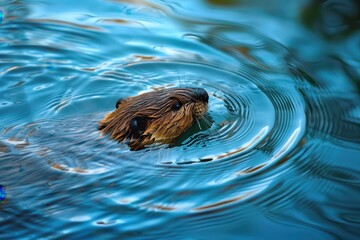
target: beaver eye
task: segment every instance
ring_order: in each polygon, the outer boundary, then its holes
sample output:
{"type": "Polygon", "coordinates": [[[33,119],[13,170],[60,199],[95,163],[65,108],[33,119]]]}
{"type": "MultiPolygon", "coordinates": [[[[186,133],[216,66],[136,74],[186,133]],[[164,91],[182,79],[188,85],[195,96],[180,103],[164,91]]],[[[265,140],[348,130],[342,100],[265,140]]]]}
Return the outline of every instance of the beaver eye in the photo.
{"type": "Polygon", "coordinates": [[[172,108],[174,111],[178,111],[182,106],[183,105],[179,102],[178,102],[174,104],[172,108]]]}

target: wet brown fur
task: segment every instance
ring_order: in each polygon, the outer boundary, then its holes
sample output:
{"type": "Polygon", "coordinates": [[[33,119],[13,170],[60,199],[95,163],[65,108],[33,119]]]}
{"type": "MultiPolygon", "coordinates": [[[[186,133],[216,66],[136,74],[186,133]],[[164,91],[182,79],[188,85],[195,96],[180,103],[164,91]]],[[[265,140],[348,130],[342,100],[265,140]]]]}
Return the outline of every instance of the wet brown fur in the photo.
{"type": "Polygon", "coordinates": [[[204,116],[207,111],[207,102],[196,97],[192,88],[173,88],[154,91],[123,99],[116,110],[106,115],[99,123],[99,128],[103,133],[111,135],[109,138],[122,142],[128,139],[130,140],[128,144],[132,150],[138,150],[143,148],[147,145],[156,142],[167,143],[171,143],[193,124],[196,118],[200,118],[204,116]],[[143,128],[140,134],[135,134],[131,127],[131,122],[133,118],[141,119],[143,128]],[[179,109],[174,108],[175,104],[181,104],[179,109]]]}

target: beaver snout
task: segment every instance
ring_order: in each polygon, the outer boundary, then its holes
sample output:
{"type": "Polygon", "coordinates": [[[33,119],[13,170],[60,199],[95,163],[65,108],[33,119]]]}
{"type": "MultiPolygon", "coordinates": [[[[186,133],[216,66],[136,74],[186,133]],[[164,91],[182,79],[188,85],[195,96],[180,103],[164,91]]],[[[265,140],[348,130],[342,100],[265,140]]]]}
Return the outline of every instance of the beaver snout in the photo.
{"type": "Polygon", "coordinates": [[[192,90],[194,94],[196,99],[207,103],[209,99],[209,97],[207,91],[202,88],[192,88],[192,90]]]}

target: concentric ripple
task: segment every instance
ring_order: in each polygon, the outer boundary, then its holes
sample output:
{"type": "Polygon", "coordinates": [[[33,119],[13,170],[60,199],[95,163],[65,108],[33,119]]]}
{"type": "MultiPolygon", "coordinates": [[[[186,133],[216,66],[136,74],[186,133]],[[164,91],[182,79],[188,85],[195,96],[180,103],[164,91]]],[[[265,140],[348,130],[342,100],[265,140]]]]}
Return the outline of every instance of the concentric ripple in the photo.
{"type": "MultiPolygon", "coordinates": [[[[165,146],[151,147],[139,152],[130,152],[125,144],[117,144],[103,136],[96,130],[97,122],[103,116],[99,114],[79,116],[81,117],[43,120],[5,131],[8,138],[5,142],[18,148],[24,148],[25,152],[49,165],[50,169],[66,173],[98,175],[103,174],[111,176],[120,170],[119,166],[124,165],[124,168],[135,168],[135,172],[121,172],[124,178],[117,182],[118,188],[115,201],[125,202],[139,209],[145,208],[151,210],[190,212],[205,211],[235,202],[242,201],[263,191],[271,177],[262,179],[261,184],[256,181],[251,183],[251,190],[232,193],[223,197],[205,200],[209,190],[216,192],[220,190],[218,186],[224,186],[264,170],[280,161],[296,147],[303,135],[305,123],[304,108],[301,97],[292,85],[279,86],[275,84],[267,85],[268,79],[261,79],[261,75],[255,76],[231,70],[217,68],[209,64],[201,64],[190,62],[143,61],[142,63],[132,64],[123,68],[121,74],[116,75],[119,84],[126,84],[127,76],[147,79],[149,90],[164,86],[199,86],[206,89],[210,96],[208,117],[211,121],[211,125],[192,134],[177,146],[170,148],[165,146]],[[188,199],[182,197],[178,200],[165,200],[179,195],[184,191],[191,191],[192,198],[188,199]],[[167,198],[153,198],[152,193],[162,190],[166,192],[167,198]],[[189,171],[196,170],[198,181],[187,177],[189,171]],[[139,193],[138,188],[154,190],[139,193]],[[209,169],[209,161],[216,161],[209,169]],[[194,163],[194,167],[183,165],[194,163]],[[162,177],[171,178],[164,182],[162,177]]],[[[50,104],[51,111],[60,111],[50,104]]]]}
{"type": "MultiPolygon", "coordinates": [[[[220,69],[210,65],[191,63],[174,63],[154,61],[149,61],[138,64],[134,64],[124,69],[134,75],[145,78],[151,83],[156,82],[155,86],[178,86],[187,87],[200,86],[206,89],[210,94],[209,107],[209,117],[214,121],[210,128],[193,135],[182,143],[182,147],[172,149],[172,157],[166,157],[163,162],[176,164],[183,163],[200,162],[204,160],[215,160],[225,158],[238,157],[253,149],[266,149],[271,157],[270,159],[263,159],[264,163],[270,160],[275,161],[292,149],[299,141],[303,133],[306,120],[301,96],[293,86],[266,86],[267,80],[255,75],[256,79],[250,73],[237,72],[232,70],[220,69]],[[186,152],[186,156],[182,156],[182,152],[186,152]],[[161,79],[157,76],[166,76],[161,79]],[[154,72],[159,74],[154,76],[154,72]]],[[[273,76],[275,81],[280,76],[273,76]]],[[[282,81],[286,82],[286,75],[282,81]]]]}
{"type": "MultiPolygon", "coordinates": [[[[0,203],[0,238],[63,238],[76,239],[93,237],[135,239],[263,239],[283,233],[293,239],[353,239],[359,235],[358,226],[360,130],[359,88],[356,68],[359,49],[350,46],[357,46],[358,37],[355,33],[345,40],[325,41],[303,26],[290,14],[285,18],[276,18],[266,11],[258,13],[246,2],[224,1],[232,7],[220,6],[223,1],[86,1],[32,1],[0,0],[3,18],[0,23],[0,183],[6,190],[6,199],[0,203]],[[118,99],[158,89],[174,87],[202,87],[209,93],[209,110],[204,119],[196,123],[171,146],[163,144],[148,147],[139,151],[131,151],[125,143],[118,143],[101,134],[97,129],[98,121],[115,108],[118,99]]],[[[296,5],[298,9],[307,10],[302,4],[296,5]]]]}

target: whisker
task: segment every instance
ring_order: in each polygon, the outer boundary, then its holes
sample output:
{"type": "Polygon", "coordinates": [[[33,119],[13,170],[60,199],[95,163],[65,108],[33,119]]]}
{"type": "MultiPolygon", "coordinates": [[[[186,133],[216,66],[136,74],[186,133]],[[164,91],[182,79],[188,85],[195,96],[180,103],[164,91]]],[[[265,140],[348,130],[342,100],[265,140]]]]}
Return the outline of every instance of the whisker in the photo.
{"type": "Polygon", "coordinates": [[[200,119],[205,125],[206,123],[206,127],[210,127],[212,125],[212,121],[211,120],[206,117],[208,116],[205,116],[200,119]]]}
{"type": "Polygon", "coordinates": [[[182,87],[181,81],[180,74],[176,65],[176,70],[178,74],[177,77],[178,77],[178,81],[179,87],[182,87]]]}
{"type": "Polygon", "coordinates": [[[198,119],[196,119],[196,121],[198,125],[200,130],[202,130],[201,125],[198,119]]]}

